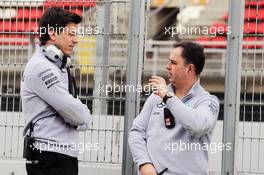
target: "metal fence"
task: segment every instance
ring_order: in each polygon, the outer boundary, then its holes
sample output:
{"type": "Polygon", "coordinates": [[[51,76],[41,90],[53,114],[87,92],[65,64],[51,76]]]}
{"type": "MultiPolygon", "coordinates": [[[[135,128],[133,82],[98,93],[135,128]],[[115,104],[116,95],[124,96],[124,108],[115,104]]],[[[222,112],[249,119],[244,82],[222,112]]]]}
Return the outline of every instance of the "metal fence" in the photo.
{"type": "MultiPolygon", "coordinates": [[[[126,97],[125,90],[121,87],[127,83],[127,79],[133,84],[141,80],[137,78],[131,82],[131,77],[135,76],[134,70],[126,70],[129,56],[128,54],[138,50],[139,46],[143,46],[144,37],[142,31],[139,36],[130,19],[134,19],[134,23],[145,19],[140,16],[142,10],[133,17],[129,17],[131,9],[131,1],[125,0],[76,0],[36,0],[32,1],[24,0],[5,0],[0,2],[0,92],[0,159],[4,160],[21,159],[23,146],[22,132],[23,128],[23,117],[21,113],[20,86],[20,82],[24,67],[31,55],[33,54],[38,42],[36,31],[37,24],[42,14],[48,7],[55,6],[59,6],[63,8],[77,13],[84,18],[78,29],[78,45],[75,50],[73,59],[73,64],[74,68],[73,73],[76,79],[78,90],[78,95],[82,102],[86,104],[92,112],[92,124],[91,129],[80,134],[81,142],[87,144],[82,149],[79,159],[81,163],[89,163],[118,165],[122,166],[123,148],[124,122],[125,108],[125,101],[132,97],[126,97]],[[131,42],[128,48],[128,41],[129,32],[135,34],[135,38],[130,38],[131,42]],[[134,49],[129,51],[129,48],[134,49]]],[[[140,1],[133,1],[132,4],[136,4],[144,10],[144,2],[140,1]]],[[[132,110],[133,102],[126,106],[132,110]]],[[[126,145],[124,151],[129,152],[126,145]]],[[[135,105],[140,98],[136,98],[135,105]]],[[[134,57],[133,59],[141,60],[134,57]]]]}
{"type": "MultiPolygon", "coordinates": [[[[252,55],[247,54],[243,55],[242,60],[246,63],[242,65],[241,73],[243,77],[241,81],[241,98],[240,102],[242,110],[241,110],[239,127],[241,128],[238,134],[238,156],[241,158],[237,165],[238,169],[238,174],[264,174],[264,169],[263,165],[264,159],[264,121],[263,100],[263,91],[264,61],[263,48],[261,53],[256,52],[252,55]],[[247,113],[250,109],[251,113],[247,113]]],[[[261,5],[261,1],[259,1],[255,4],[249,1],[249,2],[245,4],[244,23],[244,30],[246,27],[247,31],[252,30],[251,34],[250,32],[244,33],[244,37],[246,40],[250,40],[250,38],[254,37],[254,50],[258,50],[260,46],[258,42],[262,42],[260,43],[263,44],[263,19],[262,15],[263,9],[263,5],[261,5]],[[256,18],[252,18],[252,12],[256,14],[256,18]]],[[[248,52],[249,48],[245,48],[246,52],[248,52]]]]}
{"type": "MultiPolygon", "coordinates": [[[[0,115],[0,160],[13,160],[13,166],[15,160],[22,160],[23,138],[22,140],[23,118],[21,111],[21,103],[19,94],[21,77],[25,64],[33,53],[38,42],[35,32],[38,21],[44,10],[51,6],[60,6],[83,16],[83,20],[79,27],[80,31],[78,38],[78,44],[73,57],[74,73],[77,83],[79,98],[91,109],[93,116],[92,128],[80,134],[81,143],[89,143],[88,149],[83,147],[79,159],[83,166],[94,164],[101,166],[107,165],[111,168],[117,166],[116,173],[120,174],[122,165],[123,174],[128,175],[132,174],[133,161],[127,143],[127,133],[135,116],[139,112],[140,100],[139,94],[135,92],[126,93],[125,84],[136,86],[141,83],[141,78],[145,78],[153,74],[164,75],[165,71],[160,67],[165,64],[164,59],[169,53],[172,43],[161,44],[150,41],[144,47],[145,27],[145,18],[144,14],[145,2],[140,0],[77,0],[36,0],[32,1],[26,0],[1,0],[0,5],[0,115]],[[152,59],[145,59],[143,64],[144,52],[153,52],[152,59]]],[[[264,119],[263,110],[262,93],[264,70],[263,33],[260,28],[264,29],[262,25],[255,27],[264,20],[258,17],[258,12],[264,8],[258,1],[248,1],[245,14],[244,12],[245,1],[234,0],[229,2],[229,24],[232,30],[232,34],[228,36],[227,50],[223,49],[205,49],[206,53],[212,55],[215,59],[207,60],[204,77],[211,81],[216,76],[221,78],[225,77],[225,98],[221,102],[221,110],[224,104],[224,121],[218,121],[215,133],[220,134],[215,137],[213,141],[221,142],[223,129],[223,144],[231,143],[233,149],[229,151],[224,150],[222,155],[218,154],[210,160],[216,161],[210,174],[219,174],[220,161],[222,160],[222,174],[264,174],[264,128],[263,123],[264,119]],[[257,19],[250,18],[251,11],[255,12],[257,19]],[[244,35],[244,42],[242,42],[243,30],[252,31],[244,35]],[[256,24],[252,30],[251,22],[256,24]],[[244,44],[251,47],[243,47],[244,44]]],[[[108,170],[100,173],[112,174],[108,170]]],[[[95,170],[92,174],[101,174],[95,170]]]]}
{"type": "Polygon", "coordinates": [[[229,1],[229,25],[232,30],[232,34],[228,36],[227,62],[226,65],[227,71],[226,78],[225,93],[224,136],[223,138],[225,143],[232,143],[232,151],[223,151],[222,174],[264,174],[263,160],[264,154],[264,143],[263,138],[264,134],[263,125],[264,118],[263,113],[263,101],[262,103],[263,94],[262,90],[263,84],[264,61],[263,56],[263,17],[259,14],[262,14],[263,6],[262,1],[247,1],[229,1]],[[242,40],[247,43],[246,46],[242,44],[242,40]],[[254,43],[252,45],[248,44],[250,40],[254,43]]]}

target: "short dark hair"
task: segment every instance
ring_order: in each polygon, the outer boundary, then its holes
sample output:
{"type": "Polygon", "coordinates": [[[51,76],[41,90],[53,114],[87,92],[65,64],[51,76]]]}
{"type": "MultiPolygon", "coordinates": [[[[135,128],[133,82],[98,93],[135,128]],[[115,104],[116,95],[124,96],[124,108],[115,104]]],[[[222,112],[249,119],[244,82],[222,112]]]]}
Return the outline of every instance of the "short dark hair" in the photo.
{"type": "Polygon", "coordinates": [[[194,64],[195,68],[195,71],[196,75],[200,75],[201,71],[202,72],[205,62],[204,48],[199,44],[192,42],[180,42],[175,44],[174,43],[174,48],[180,47],[181,49],[182,47],[182,53],[181,55],[184,59],[186,64],[194,64]]]}
{"type": "Polygon", "coordinates": [[[51,7],[46,10],[42,16],[39,22],[39,26],[38,26],[40,37],[39,36],[40,44],[43,45],[50,39],[50,38],[48,30],[50,28],[54,29],[55,32],[60,33],[62,29],[62,28],[66,27],[69,23],[73,23],[78,24],[82,21],[82,17],[77,14],[63,9],[64,8],[56,7],[51,7]]]}

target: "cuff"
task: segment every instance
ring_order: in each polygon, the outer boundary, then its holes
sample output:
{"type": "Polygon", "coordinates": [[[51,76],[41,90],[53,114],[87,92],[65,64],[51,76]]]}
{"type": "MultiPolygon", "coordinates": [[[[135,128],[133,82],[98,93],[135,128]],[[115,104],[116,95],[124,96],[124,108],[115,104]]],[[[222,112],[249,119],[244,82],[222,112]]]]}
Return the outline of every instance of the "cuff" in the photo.
{"type": "Polygon", "coordinates": [[[179,100],[178,97],[174,96],[173,97],[168,99],[166,103],[166,107],[170,108],[169,109],[173,107],[175,107],[175,101],[177,104],[179,100]]]}
{"type": "Polygon", "coordinates": [[[140,166],[141,166],[148,163],[152,164],[152,162],[148,159],[143,159],[139,161],[138,160],[137,167],[140,168],[140,166]]]}
{"type": "Polygon", "coordinates": [[[85,131],[89,129],[89,127],[85,124],[81,125],[78,125],[76,128],[76,130],[81,131],[85,131]]]}

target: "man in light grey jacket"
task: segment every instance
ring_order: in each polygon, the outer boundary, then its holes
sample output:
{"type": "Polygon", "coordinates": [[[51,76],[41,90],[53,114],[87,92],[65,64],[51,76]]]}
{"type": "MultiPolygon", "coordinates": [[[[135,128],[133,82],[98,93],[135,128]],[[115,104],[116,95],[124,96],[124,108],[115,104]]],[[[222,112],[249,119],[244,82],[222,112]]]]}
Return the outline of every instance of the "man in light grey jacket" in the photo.
{"type": "Polygon", "coordinates": [[[142,110],[135,120],[129,134],[129,142],[133,157],[138,169],[138,174],[145,175],[208,175],[208,152],[211,136],[217,120],[219,111],[219,102],[217,98],[206,91],[201,87],[199,77],[204,67],[205,59],[203,49],[200,45],[190,42],[183,42],[175,45],[175,47],[171,52],[168,63],[166,67],[168,72],[168,78],[171,83],[167,86],[165,81],[162,77],[154,76],[149,80],[149,85],[155,86],[157,89],[147,100],[144,105],[142,110]]]}
{"type": "Polygon", "coordinates": [[[28,175],[78,175],[78,143],[79,145],[78,134],[78,130],[87,130],[91,121],[91,117],[90,112],[86,105],[81,102],[76,96],[75,89],[69,69],[69,62],[73,49],[77,42],[76,29],[82,18],[77,14],[58,8],[49,8],[43,15],[39,22],[40,45],[28,62],[25,68],[21,85],[22,110],[25,123],[24,132],[26,149],[24,155],[27,160],[26,167],[28,175]]]}

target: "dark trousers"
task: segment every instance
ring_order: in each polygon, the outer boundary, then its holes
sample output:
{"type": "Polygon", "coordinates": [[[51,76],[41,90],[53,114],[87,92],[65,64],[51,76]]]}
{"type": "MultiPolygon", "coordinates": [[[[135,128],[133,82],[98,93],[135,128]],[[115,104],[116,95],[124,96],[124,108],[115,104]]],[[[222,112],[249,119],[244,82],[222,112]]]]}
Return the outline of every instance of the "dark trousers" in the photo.
{"type": "Polygon", "coordinates": [[[42,152],[34,150],[33,154],[32,159],[33,160],[27,161],[26,166],[27,174],[30,175],[78,175],[78,160],[77,158],[58,153],[53,152],[41,151],[42,152]]]}

